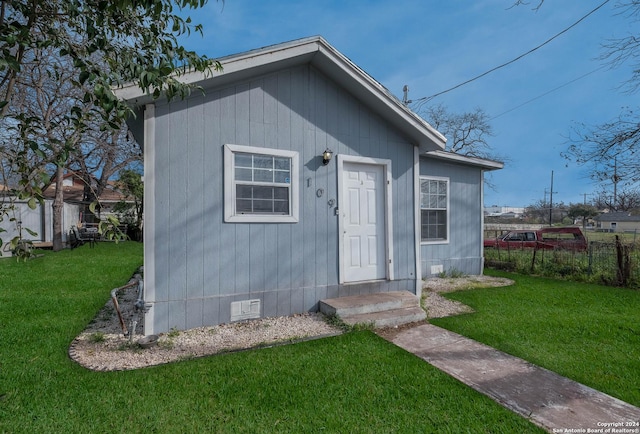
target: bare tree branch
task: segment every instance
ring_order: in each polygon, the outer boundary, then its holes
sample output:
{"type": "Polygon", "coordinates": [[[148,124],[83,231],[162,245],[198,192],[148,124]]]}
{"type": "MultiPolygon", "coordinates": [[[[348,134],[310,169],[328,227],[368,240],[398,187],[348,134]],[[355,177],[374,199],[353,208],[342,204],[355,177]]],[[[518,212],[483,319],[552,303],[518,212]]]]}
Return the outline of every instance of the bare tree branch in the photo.
{"type": "Polygon", "coordinates": [[[445,106],[441,104],[435,106],[429,107],[422,113],[426,120],[439,131],[447,137],[447,150],[463,155],[483,158],[498,159],[492,153],[491,147],[487,140],[493,135],[493,131],[489,121],[489,117],[482,109],[477,108],[472,112],[461,113],[459,114],[449,112],[445,106]]]}
{"type": "Polygon", "coordinates": [[[567,150],[561,154],[565,159],[587,167],[592,179],[600,182],[613,181],[614,171],[617,178],[616,182],[621,181],[629,185],[640,181],[640,160],[636,154],[640,151],[640,120],[634,110],[627,108],[616,118],[608,122],[594,126],[579,124],[575,125],[569,138],[567,150]]]}
{"type": "MultiPolygon", "coordinates": [[[[530,1],[521,0],[517,0],[509,7],[511,8],[524,5],[530,5],[530,1]]],[[[538,0],[538,2],[537,6],[533,7],[532,10],[537,11],[541,8],[544,2],[544,0],[538,0]]]]}

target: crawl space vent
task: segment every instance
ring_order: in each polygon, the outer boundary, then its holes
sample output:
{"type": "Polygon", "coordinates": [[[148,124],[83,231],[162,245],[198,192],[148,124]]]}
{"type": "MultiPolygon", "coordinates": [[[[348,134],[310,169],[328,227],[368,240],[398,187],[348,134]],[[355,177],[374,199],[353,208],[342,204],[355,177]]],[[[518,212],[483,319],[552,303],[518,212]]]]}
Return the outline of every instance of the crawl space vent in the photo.
{"type": "Polygon", "coordinates": [[[443,273],[443,265],[439,264],[441,265],[432,265],[431,268],[431,274],[438,274],[443,273]]]}
{"type": "Polygon", "coordinates": [[[233,302],[231,304],[231,321],[237,321],[249,319],[260,318],[260,307],[261,303],[259,299],[254,299],[252,300],[245,300],[233,302]]]}

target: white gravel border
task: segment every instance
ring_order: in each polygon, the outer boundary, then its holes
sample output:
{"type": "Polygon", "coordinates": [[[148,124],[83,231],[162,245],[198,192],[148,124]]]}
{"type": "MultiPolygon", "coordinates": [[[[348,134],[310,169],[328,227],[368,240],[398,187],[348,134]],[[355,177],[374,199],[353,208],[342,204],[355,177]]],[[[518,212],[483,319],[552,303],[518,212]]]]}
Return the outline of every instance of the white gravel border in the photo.
{"type": "Polygon", "coordinates": [[[202,327],[179,332],[175,331],[159,335],[157,345],[143,349],[135,344],[140,335],[131,346],[129,339],[122,334],[99,334],[103,340],[96,342],[96,333],[103,333],[99,331],[85,331],[74,340],[69,351],[71,358],[88,369],[100,371],[129,370],[221,353],[302,341],[310,339],[338,335],[342,330],[327,323],[323,315],[311,313],[284,317],[265,318],[230,324],[225,324],[213,327],[202,327]]]}
{"type": "MultiPolygon", "coordinates": [[[[311,313],[281,317],[264,318],[210,327],[201,327],[179,332],[175,331],[159,335],[157,345],[144,349],[135,344],[142,337],[143,325],[137,327],[133,342],[124,335],[111,300],[109,300],[88,327],[70,344],[69,355],[74,361],[91,370],[102,371],[130,370],[215,354],[252,348],[270,346],[341,334],[343,329],[327,323],[323,314],[311,313]]],[[[439,293],[478,287],[503,286],[513,284],[511,280],[484,276],[468,276],[456,278],[435,278],[426,280],[424,284],[423,301],[430,319],[473,311],[467,306],[444,298],[439,293]]],[[[127,327],[137,315],[133,308],[136,295],[135,287],[118,293],[118,302],[127,327]]]]}

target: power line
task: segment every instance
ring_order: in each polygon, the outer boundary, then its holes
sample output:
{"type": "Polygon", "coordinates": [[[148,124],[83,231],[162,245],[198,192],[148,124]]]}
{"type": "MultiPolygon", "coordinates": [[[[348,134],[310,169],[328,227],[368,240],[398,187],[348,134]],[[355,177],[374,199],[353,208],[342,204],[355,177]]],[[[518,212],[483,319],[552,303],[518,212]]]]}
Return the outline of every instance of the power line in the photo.
{"type": "Polygon", "coordinates": [[[605,1],[572,24],[568,27],[553,36],[537,46],[509,61],[495,67],[483,73],[461,83],[445,90],[429,96],[416,99],[414,102],[419,102],[415,108],[416,111],[420,109],[424,104],[436,97],[449,92],[479,79],[497,70],[507,66],[519,60],[541,48],[568,31],[574,27],[608,3],[611,0],[605,0],[605,1]]]}
{"type": "Polygon", "coordinates": [[[546,92],[524,102],[489,119],[490,121],[502,116],[508,113],[518,109],[526,105],[543,97],[571,84],[596,72],[604,68],[606,66],[601,66],[581,76],[569,81],[546,92]]]}

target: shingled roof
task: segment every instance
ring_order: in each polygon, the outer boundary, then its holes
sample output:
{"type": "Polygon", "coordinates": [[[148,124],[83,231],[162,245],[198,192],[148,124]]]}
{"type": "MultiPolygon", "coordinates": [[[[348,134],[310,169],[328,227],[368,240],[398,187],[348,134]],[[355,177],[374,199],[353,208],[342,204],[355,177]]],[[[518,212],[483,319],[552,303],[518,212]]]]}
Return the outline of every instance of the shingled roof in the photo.
{"type": "MultiPolygon", "coordinates": [[[[74,172],[70,172],[64,175],[63,192],[64,201],[72,203],[83,203],[85,184],[81,177],[74,172]]],[[[115,203],[121,201],[127,201],[128,197],[117,189],[115,182],[108,180],[108,185],[103,190],[98,200],[101,203],[115,203]]],[[[56,191],[56,186],[53,177],[51,183],[43,190],[43,196],[47,199],[54,199],[56,191]]]]}
{"type": "Polygon", "coordinates": [[[640,222],[640,215],[631,214],[630,212],[606,212],[608,213],[603,213],[596,217],[595,218],[596,221],[605,222],[640,222]]]}

